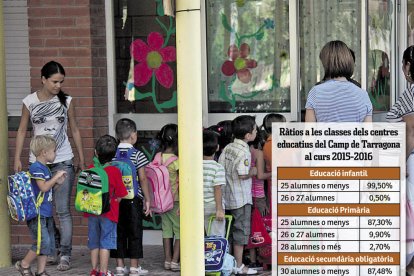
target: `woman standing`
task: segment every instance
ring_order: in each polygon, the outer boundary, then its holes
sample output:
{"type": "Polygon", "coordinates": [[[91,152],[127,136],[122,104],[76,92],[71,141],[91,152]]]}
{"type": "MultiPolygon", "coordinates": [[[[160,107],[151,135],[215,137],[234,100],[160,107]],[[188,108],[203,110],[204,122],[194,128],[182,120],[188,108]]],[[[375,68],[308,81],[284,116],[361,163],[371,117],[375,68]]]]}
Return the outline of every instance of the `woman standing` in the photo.
{"type": "MultiPolygon", "coordinates": [[[[33,136],[45,134],[53,136],[57,142],[56,151],[56,158],[53,164],[49,164],[49,167],[53,173],[60,170],[66,171],[67,176],[63,184],[53,190],[55,201],[56,210],[59,219],[61,236],[60,247],[61,257],[57,269],[62,271],[70,269],[70,259],[72,247],[72,218],[70,212],[70,202],[72,187],[75,175],[73,160],[74,155],[67,135],[68,123],[70,128],[73,139],[78,152],[80,169],[85,169],[83,149],[80,133],[76,123],[74,105],[70,96],[64,93],[61,89],[65,76],[65,72],[62,65],[54,61],[50,61],[43,66],[41,73],[42,88],[23,99],[22,115],[16,139],[16,150],[14,162],[14,169],[16,172],[22,170],[21,155],[29,121],[30,118],[33,129],[33,136]]],[[[35,157],[30,153],[29,163],[35,162],[35,157]]]]}
{"type": "Polygon", "coordinates": [[[324,80],[321,84],[315,85],[310,91],[307,98],[305,120],[307,122],[368,122],[372,121],[372,106],[367,92],[348,80],[352,76],[354,68],[354,61],[351,51],[344,42],[338,40],[329,42],[322,48],[319,56],[325,71],[324,80]]]}
{"type": "Polygon", "coordinates": [[[413,232],[414,222],[408,214],[412,214],[412,210],[414,201],[414,141],[414,103],[413,99],[414,95],[414,46],[410,46],[403,52],[402,70],[407,81],[408,85],[386,116],[386,120],[389,122],[406,122],[406,157],[407,161],[406,166],[407,179],[406,183],[407,189],[407,202],[409,203],[406,207],[411,209],[407,211],[407,238],[406,236],[407,244],[406,243],[407,251],[407,262],[408,264],[406,269],[407,275],[414,275],[414,239],[413,232]]]}
{"type": "Polygon", "coordinates": [[[407,87],[397,101],[393,106],[386,116],[386,120],[389,122],[401,122],[401,121],[406,123],[406,155],[408,160],[414,149],[414,103],[413,99],[414,91],[414,46],[410,46],[403,52],[402,70],[406,79],[408,83],[407,87]]]}

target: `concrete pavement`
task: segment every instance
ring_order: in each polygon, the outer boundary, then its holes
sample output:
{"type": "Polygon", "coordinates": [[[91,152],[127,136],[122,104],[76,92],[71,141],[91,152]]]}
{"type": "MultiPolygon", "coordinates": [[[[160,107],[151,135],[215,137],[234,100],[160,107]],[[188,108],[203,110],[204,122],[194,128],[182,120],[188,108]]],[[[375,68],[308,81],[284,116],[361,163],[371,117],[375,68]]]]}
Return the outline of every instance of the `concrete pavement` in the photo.
{"type": "MultiPolygon", "coordinates": [[[[72,267],[70,270],[63,272],[56,270],[56,265],[48,265],[45,270],[51,275],[65,276],[76,275],[88,276],[90,271],[90,259],[89,250],[85,247],[74,247],[72,253],[72,267]]],[[[144,258],[140,263],[142,267],[150,271],[147,275],[154,276],[162,275],[165,276],[179,276],[180,272],[175,272],[164,270],[163,265],[164,260],[163,255],[163,250],[162,246],[156,245],[144,245],[144,258]]],[[[6,268],[0,268],[0,276],[20,276],[19,272],[14,268],[14,264],[17,260],[21,260],[27,252],[29,245],[23,246],[14,246],[12,250],[12,256],[13,266],[6,268]]],[[[114,270],[115,266],[113,258],[110,262],[110,270],[114,270]]],[[[270,270],[262,273],[259,275],[271,275],[270,270]]],[[[32,267],[32,272],[35,272],[35,263],[32,267]]],[[[200,273],[199,275],[193,275],[196,276],[201,276],[204,274],[200,273]]]]}

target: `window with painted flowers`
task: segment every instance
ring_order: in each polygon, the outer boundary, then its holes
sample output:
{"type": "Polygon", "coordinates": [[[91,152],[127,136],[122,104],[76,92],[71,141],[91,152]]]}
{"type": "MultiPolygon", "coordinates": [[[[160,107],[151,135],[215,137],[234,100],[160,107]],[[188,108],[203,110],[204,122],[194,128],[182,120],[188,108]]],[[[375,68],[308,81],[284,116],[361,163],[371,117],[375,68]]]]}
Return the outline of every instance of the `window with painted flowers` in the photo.
{"type": "Polygon", "coordinates": [[[116,95],[117,113],[176,113],[177,99],[175,29],[175,18],[164,15],[162,0],[146,1],[125,0],[119,1],[113,0],[114,11],[116,76],[116,95]]]}
{"type": "Polygon", "coordinates": [[[290,112],[290,102],[291,96],[290,89],[289,36],[289,1],[283,0],[258,0],[254,1],[240,0],[206,0],[207,34],[207,59],[208,101],[209,113],[247,112],[252,113],[283,112],[290,112]]]}

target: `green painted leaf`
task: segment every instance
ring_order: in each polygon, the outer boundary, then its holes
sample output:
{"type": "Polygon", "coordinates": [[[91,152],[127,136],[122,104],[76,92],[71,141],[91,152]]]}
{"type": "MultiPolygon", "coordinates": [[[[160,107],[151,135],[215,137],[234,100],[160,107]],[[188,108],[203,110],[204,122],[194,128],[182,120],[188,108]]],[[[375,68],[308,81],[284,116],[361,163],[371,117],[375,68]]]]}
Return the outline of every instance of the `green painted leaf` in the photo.
{"type": "Polygon", "coordinates": [[[139,100],[149,97],[151,97],[152,94],[149,92],[145,93],[139,92],[135,87],[135,100],[139,100]]]}
{"type": "Polygon", "coordinates": [[[264,31],[262,31],[257,34],[256,35],[256,40],[260,40],[263,39],[264,35],[264,31]]]}
{"type": "Polygon", "coordinates": [[[229,24],[227,20],[227,18],[225,14],[223,13],[221,14],[222,24],[223,26],[227,31],[232,32],[233,32],[233,30],[231,26],[229,24]]]}
{"type": "Polygon", "coordinates": [[[148,160],[152,160],[153,157],[151,153],[143,146],[141,146],[141,148],[148,160]]]}
{"type": "Polygon", "coordinates": [[[165,109],[172,108],[177,106],[177,92],[175,91],[173,91],[173,94],[170,100],[163,102],[158,105],[160,108],[165,109]]]}
{"type": "Polygon", "coordinates": [[[155,0],[155,1],[157,4],[157,15],[160,16],[164,16],[165,14],[164,12],[162,0],[155,0]]]}

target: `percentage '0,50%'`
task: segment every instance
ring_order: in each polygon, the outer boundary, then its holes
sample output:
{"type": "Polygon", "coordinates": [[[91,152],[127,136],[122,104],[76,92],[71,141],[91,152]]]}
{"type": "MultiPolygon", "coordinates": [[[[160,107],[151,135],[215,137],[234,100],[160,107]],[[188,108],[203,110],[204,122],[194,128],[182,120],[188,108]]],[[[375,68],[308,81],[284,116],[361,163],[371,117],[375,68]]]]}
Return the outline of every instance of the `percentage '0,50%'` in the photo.
{"type": "Polygon", "coordinates": [[[376,195],[371,194],[368,198],[370,202],[387,202],[391,201],[391,198],[389,194],[374,194],[376,195]]]}

